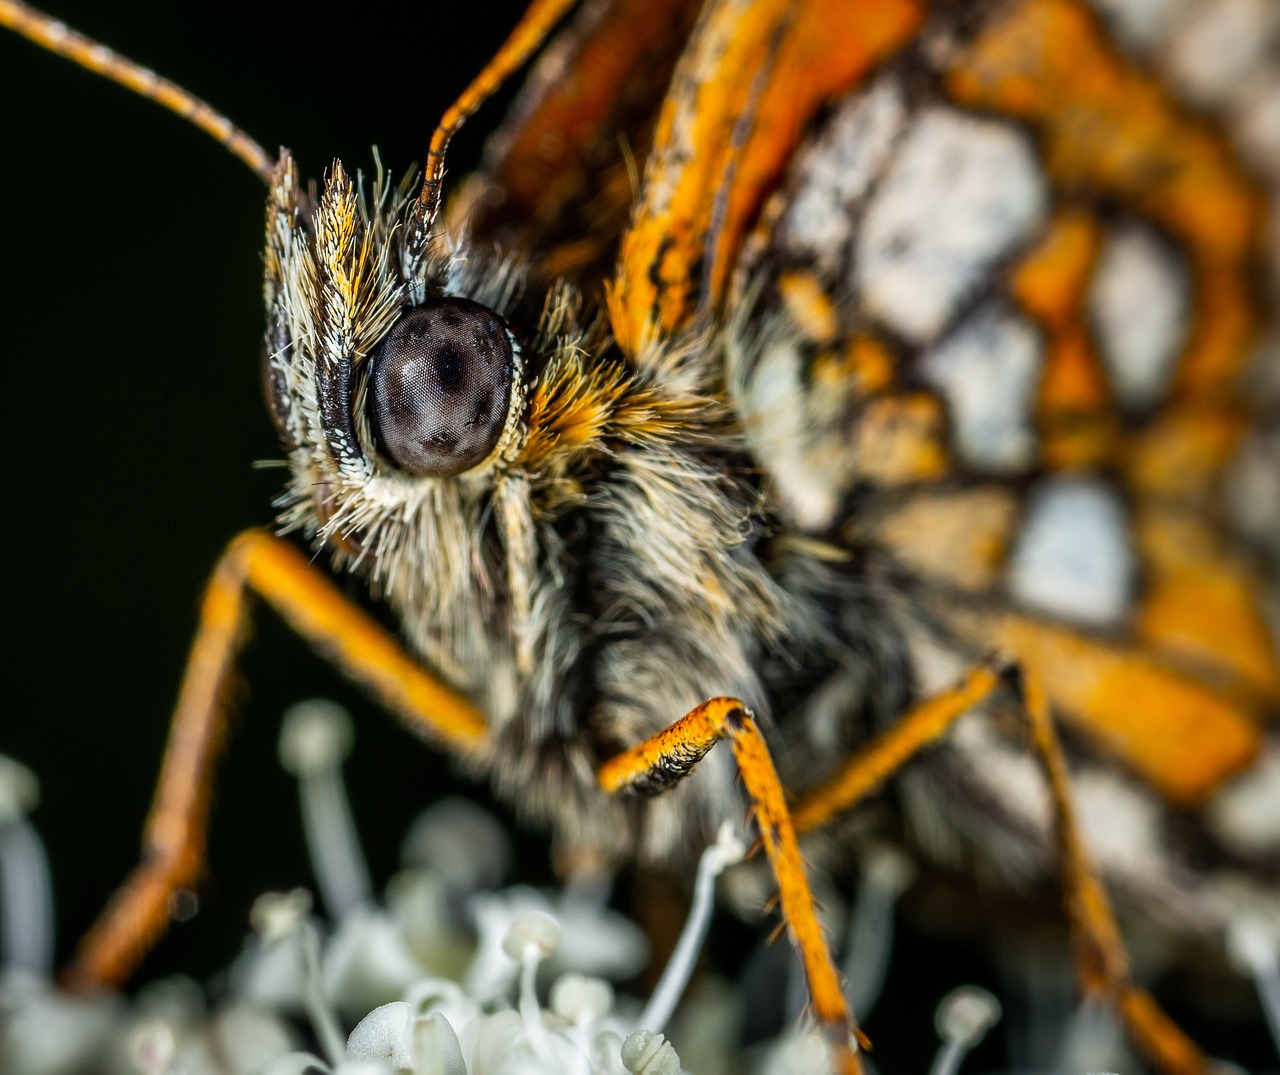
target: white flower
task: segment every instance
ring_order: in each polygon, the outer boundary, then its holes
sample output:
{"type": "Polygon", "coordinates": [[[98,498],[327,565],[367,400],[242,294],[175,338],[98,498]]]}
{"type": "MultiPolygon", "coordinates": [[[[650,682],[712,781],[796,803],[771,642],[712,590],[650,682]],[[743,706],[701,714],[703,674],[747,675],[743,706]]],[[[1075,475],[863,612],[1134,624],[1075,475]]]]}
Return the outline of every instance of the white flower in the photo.
{"type": "Polygon", "coordinates": [[[122,1004],[114,995],[76,996],[58,991],[47,981],[25,972],[12,970],[0,977],[0,1070],[9,1075],[66,1075],[83,1070],[91,1058],[100,1053],[118,1019],[122,1004]]]}
{"type": "Polygon", "coordinates": [[[356,1016],[401,995],[415,981],[423,976],[425,970],[408,946],[401,924],[385,911],[370,907],[359,907],[345,915],[325,947],[322,962],[322,975],[326,995],[342,1014],[356,1016]]]}

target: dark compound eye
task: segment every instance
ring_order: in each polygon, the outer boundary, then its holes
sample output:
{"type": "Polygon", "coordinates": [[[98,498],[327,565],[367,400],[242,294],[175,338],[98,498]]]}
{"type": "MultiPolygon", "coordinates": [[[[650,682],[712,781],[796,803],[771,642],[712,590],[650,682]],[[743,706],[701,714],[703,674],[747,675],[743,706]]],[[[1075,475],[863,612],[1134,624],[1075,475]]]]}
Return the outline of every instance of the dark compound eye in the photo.
{"type": "Polygon", "coordinates": [[[466,299],[450,298],[425,302],[400,318],[373,354],[369,387],[373,428],[381,451],[402,469],[417,476],[453,476],[472,468],[490,455],[502,434],[509,405],[514,363],[511,339],[503,322],[488,308],[466,299]]]}

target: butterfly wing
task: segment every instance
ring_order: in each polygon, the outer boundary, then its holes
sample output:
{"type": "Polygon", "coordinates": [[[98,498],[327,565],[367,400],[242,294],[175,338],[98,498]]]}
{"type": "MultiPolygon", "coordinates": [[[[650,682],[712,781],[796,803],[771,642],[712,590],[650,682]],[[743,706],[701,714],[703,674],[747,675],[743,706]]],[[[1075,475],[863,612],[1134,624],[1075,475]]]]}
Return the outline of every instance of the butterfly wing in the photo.
{"type": "MultiPolygon", "coordinates": [[[[1177,60],[1155,49],[1135,59],[1094,11],[1072,0],[1021,0],[966,15],[941,13],[825,107],[745,242],[730,303],[753,309],[736,332],[730,382],[778,519],[792,531],[845,550],[879,586],[881,614],[904,636],[916,695],[945,689],[973,659],[996,648],[1013,654],[1044,683],[1076,747],[1180,807],[1203,807],[1216,836],[1236,854],[1274,859],[1277,836],[1249,816],[1276,811],[1278,754],[1263,729],[1280,707],[1275,570],[1280,546],[1280,459],[1275,235],[1280,156],[1248,123],[1259,110],[1280,106],[1280,67],[1258,52],[1214,106],[1177,96],[1177,60]]],[[[998,741],[973,741],[972,764],[996,774],[998,741]]],[[[1177,41],[1212,11],[1196,6],[1159,39],[1177,41]]]]}
{"type": "Polygon", "coordinates": [[[489,141],[480,170],[471,177],[453,208],[473,238],[532,256],[532,272],[543,283],[566,277],[592,287],[611,271],[638,181],[636,170],[650,151],[657,112],[698,8],[689,0],[598,0],[583,6],[556,35],[533,66],[503,125],[489,141]]]}
{"type": "Polygon", "coordinates": [[[1177,805],[1201,805],[1242,773],[1268,772],[1263,724],[1280,703],[1274,575],[1280,519],[1276,324],[1266,292],[1279,154],[1251,116],[1275,108],[1276,73],[1260,51],[1238,81],[1271,93],[1189,104],[1176,93],[1179,59],[1141,41],[1181,41],[1211,7],[1192,6],[1163,28],[1110,26],[1079,0],[1025,0],[989,8],[928,12],[914,1],[725,3],[708,4],[685,39],[688,9],[672,9],[674,32],[639,33],[626,3],[590,7],[541,62],[473,190],[478,233],[517,246],[549,243],[548,273],[618,262],[610,286],[611,325],[622,352],[642,367],[654,345],[728,324],[727,364],[715,377],[734,404],[780,530],[855,558],[880,589],[878,613],[905,640],[913,694],[945,689],[966,663],[995,648],[1013,652],[1043,683],[1078,742],[1177,805]],[[583,98],[577,76],[595,55],[609,58],[617,86],[642,72],[634,104],[583,98]],[[619,128],[634,148],[652,144],[628,226],[617,238],[632,192],[620,184],[619,128]],[[616,44],[632,32],[640,43],[634,64],[616,44]]]}
{"type": "MultiPolygon", "coordinates": [[[[1179,96],[1177,60],[1128,38],[1078,0],[1025,1],[928,15],[915,3],[710,5],[678,66],[611,291],[612,324],[622,349],[641,363],[651,346],[719,318],[730,327],[723,376],[781,531],[846,557],[869,599],[859,648],[874,651],[876,631],[901,641],[910,697],[944,690],[983,652],[1008,651],[1045,685],[1084,769],[1081,783],[1127,797],[1130,818],[1157,817],[1164,803],[1201,810],[1220,850],[1274,859],[1277,836],[1249,817],[1275,809],[1277,754],[1263,727],[1280,706],[1275,583],[1280,500],[1274,254],[1276,151],[1248,123],[1279,100],[1275,64],[1259,51],[1241,61],[1240,92],[1211,106],[1179,96]]],[[[1044,807],[1001,738],[977,722],[953,746],[977,788],[1042,841],[1044,807]]],[[[1150,39],[1181,41],[1212,9],[1201,5],[1150,39]]],[[[1161,852],[1154,822],[1112,858],[1161,852]]],[[[1162,896],[1176,904],[1178,886],[1166,876],[1162,896]]]]}

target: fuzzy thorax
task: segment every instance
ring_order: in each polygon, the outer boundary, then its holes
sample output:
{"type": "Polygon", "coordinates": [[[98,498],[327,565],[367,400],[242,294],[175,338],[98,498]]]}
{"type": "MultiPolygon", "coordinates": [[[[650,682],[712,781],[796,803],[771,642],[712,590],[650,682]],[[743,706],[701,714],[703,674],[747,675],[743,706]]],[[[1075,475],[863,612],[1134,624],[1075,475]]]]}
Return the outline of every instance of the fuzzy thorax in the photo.
{"type": "MultiPolygon", "coordinates": [[[[536,293],[521,263],[446,233],[415,251],[404,240],[409,199],[376,175],[370,195],[335,162],[320,194],[302,192],[293,163],[286,155],[277,170],[267,210],[268,395],[290,458],[291,482],[281,502],[281,525],[330,550],[337,568],[356,572],[393,607],[410,644],[433,670],[477,701],[496,729],[498,785],[531,814],[560,820],[570,840],[600,844],[622,815],[601,806],[592,775],[599,759],[665,726],[711,694],[735,694],[763,712],[767,701],[755,669],[761,645],[785,635],[782,593],[751,551],[761,509],[720,384],[719,337],[704,331],[627,356],[610,339],[601,311],[565,282],[536,293]],[[398,318],[420,303],[448,297],[469,299],[493,311],[509,329],[513,366],[507,419],[489,457],[455,477],[409,475],[382,453],[368,414],[371,356],[398,318]]],[[[708,835],[732,804],[729,773],[716,762],[719,775],[646,810],[639,839],[655,855],[708,835]],[[699,824],[688,825],[690,798],[700,800],[699,824]]]]}

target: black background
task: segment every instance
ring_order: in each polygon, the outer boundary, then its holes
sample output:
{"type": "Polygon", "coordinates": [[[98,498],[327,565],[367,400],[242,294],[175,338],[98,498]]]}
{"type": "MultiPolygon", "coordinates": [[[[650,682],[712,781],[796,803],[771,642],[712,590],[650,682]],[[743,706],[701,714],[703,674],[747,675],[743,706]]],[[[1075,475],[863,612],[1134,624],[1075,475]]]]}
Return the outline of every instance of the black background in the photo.
{"type": "MultiPolygon", "coordinates": [[[[0,749],[35,769],[44,793],[35,820],[49,847],[58,904],[61,960],[133,861],[203,583],[225,542],[244,527],[270,523],[283,472],[253,465],[281,457],[259,393],[263,185],[219,146],[169,113],[6,33],[0,33],[0,218],[4,227],[0,495],[4,508],[7,635],[0,749]]],[[[437,116],[498,46],[521,4],[359,5],[340,21],[294,6],[265,5],[249,20],[213,3],[58,4],[55,15],[203,96],[267,147],[290,146],[305,176],[318,178],[334,157],[368,169],[374,144],[394,177],[422,157],[437,116]]],[[[349,773],[357,820],[378,881],[394,869],[399,840],[413,814],[452,784],[447,765],[343,683],[266,612],[241,665],[247,686],[218,784],[201,915],[173,930],[146,962],[143,979],[180,970],[204,977],[222,968],[241,942],[248,905],[262,891],[310,883],[292,782],[277,766],[275,743],[281,710],[301,697],[324,695],[344,701],[357,715],[357,742],[349,773]]],[[[933,1051],[932,1007],[947,988],[974,978],[996,985],[981,958],[907,936],[894,964],[889,997],[875,1024],[885,1070],[924,1070],[933,1051]]],[[[490,104],[456,140],[450,163],[455,176],[474,164],[505,103],[490,104]]],[[[525,878],[549,879],[542,842],[530,836],[525,878]]]]}
{"type": "MultiPolygon", "coordinates": [[[[236,159],[174,115],[5,32],[0,32],[0,204],[3,208],[3,417],[0,432],[8,638],[0,749],[32,767],[42,780],[42,804],[35,819],[50,848],[58,903],[61,959],[133,862],[203,584],[222,548],[241,528],[271,523],[284,472],[254,464],[282,457],[259,392],[264,185],[236,159]]],[[[248,20],[215,3],[103,5],[63,3],[56,16],[202,96],[270,150],[289,145],[306,177],[319,177],[335,157],[368,170],[374,144],[396,177],[423,157],[434,122],[513,25],[520,5],[356,5],[340,20],[294,5],[266,5],[248,20]]],[[[291,779],[276,766],[275,740],[282,708],[312,694],[338,697],[357,714],[353,797],[376,875],[386,879],[409,818],[437,794],[448,767],[342,682],[264,610],[243,663],[246,689],[217,791],[203,915],[171,933],[144,970],[147,976],[179,968],[209,974],[236,949],[254,893],[309,882],[291,779]]],[[[500,101],[458,137],[455,171],[465,172],[504,110],[500,101]]]]}

